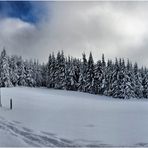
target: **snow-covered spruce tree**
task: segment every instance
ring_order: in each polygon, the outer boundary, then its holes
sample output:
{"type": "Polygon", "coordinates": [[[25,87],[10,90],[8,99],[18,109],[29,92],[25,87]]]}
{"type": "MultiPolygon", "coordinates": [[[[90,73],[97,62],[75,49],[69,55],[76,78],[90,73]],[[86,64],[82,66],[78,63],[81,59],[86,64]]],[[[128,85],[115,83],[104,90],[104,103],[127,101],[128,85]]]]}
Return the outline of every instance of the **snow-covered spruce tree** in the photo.
{"type": "Polygon", "coordinates": [[[84,61],[81,62],[80,69],[80,73],[78,86],[78,90],[84,92],[86,92],[86,81],[87,73],[88,65],[86,57],[86,55],[84,52],[82,55],[82,60],[84,61]]]}
{"type": "Polygon", "coordinates": [[[107,87],[106,84],[107,84],[106,79],[106,63],[105,58],[103,53],[102,55],[102,67],[103,73],[102,77],[103,75],[102,80],[101,93],[102,94],[104,94],[107,87]]]}
{"type": "Polygon", "coordinates": [[[26,79],[25,80],[27,84],[27,86],[31,87],[35,86],[33,85],[34,83],[33,72],[32,65],[32,61],[31,60],[29,61],[26,60],[24,64],[25,64],[26,75],[26,79]]]}
{"type": "Polygon", "coordinates": [[[135,97],[138,98],[142,98],[143,96],[143,92],[142,79],[140,71],[139,71],[137,63],[135,63],[134,66],[134,87],[135,97]]]}
{"type": "Polygon", "coordinates": [[[105,58],[104,54],[103,53],[102,56],[102,67],[105,72],[106,65],[105,58]]]}
{"type": "Polygon", "coordinates": [[[75,68],[75,66],[73,62],[73,59],[69,57],[68,56],[68,60],[66,60],[65,76],[66,85],[66,89],[69,90],[75,90],[76,92],[77,88],[76,75],[75,71],[76,73],[75,68]]]}
{"type": "Polygon", "coordinates": [[[17,60],[17,56],[13,56],[9,57],[9,65],[10,69],[9,67],[10,79],[13,86],[17,86],[18,84],[18,80],[19,78],[18,73],[17,60]]]}
{"type": "Polygon", "coordinates": [[[12,84],[10,80],[9,68],[8,57],[6,53],[6,51],[4,48],[2,52],[1,51],[0,64],[0,75],[1,83],[1,87],[8,87],[12,86],[12,84]]]}
{"type": "Polygon", "coordinates": [[[66,85],[65,80],[65,60],[64,53],[62,50],[61,54],[59,51],[57,54],[56,62],[55,71],[56,69],[55,74],[55,88],[58,89],[65,89],[66,88],[65,85],[66,85]]]}
{"type": "Polygon", "coordinates": [[[125,98],[129,98],[127,99],[131,98],[135,98],[134,85],[134,76],[132,64],[128,59],[125,71],[125,98]]]}
{"type": "Polygon", "coordinates": [[[121,60],[120,58],[120,67],[119,76],[120,84],[119,82],[120,91],[119,98],[128,99],[132,97],[134,97],[134,92],[131,84],[132,84],[129,76],[126,69],[124,59],[121,60]]]}
{"type": "Polygon", "coordinates": [[[47,64],[43,63],[41,67],[41,77],[42,79],[41,86],[46,87],[47,87],[47,64]]]}
{"type": "Polygon", "coordinates": [[[123,61],[120,59],[119,60],[119,70],[117,74],[117,81],[116,79],[115,83],[117,86],[116,85],[117,90],[115,94],[117,95],[114,95],[118,98],[124,98],[124,94],[125,96],[124,91],[126,81],[125,76],[125,64],[121,62],[123,61]]]}
{"type": "Polygon", "coordinates": [[[26,72],[24,62],[22,58],[23,57],[19,57],[17,60],[18,74],[19,78],[18,79],[18,85],[21,86],[27,86],[26,79],[26,72]]]}
{"type": "Polygon", "coordinates": [[[143,92],[143,96],[144,98],[148,98],[148,71],[145,67],[143,70],[143,68],[139,71],[141,71],[142,80],[143,92]]]}
{"type": "Polygon", "coordinates": [[[51,69],[50,67],[51,72],[50,73],[50,77],[48,78],[50,78],[48,83],[50,83],[50,86],[51,88],[55,88],[56,78],[55,80],[56,74],[56,59],[54,55],[54,53],[52,53],[51,64],[51,69]]]}
{"type": "Polygon", "coordinates": [[[95,93],[94,86],[94,63],[91,51],[90,53],[88,61],[87,71],[86,75],[87,73],[86,78],[86,85],[85,83],[86,92],[93,93],[95,93]]]}
{"type": "Polygon", "coordinates": [[[31,59],[30,65],[32,68],[31,67],[32,71],[31,75],[33,80],[32,86],[33,84],[33,87],[36,87],[37,85],[37,80],[36,82],[37,78],[36,79],[37,75],[37,64],[35,63],[37,63],[35,59],[34,60],[33,62],[31,59]]]}
{"type": "Polygon", "coordinates": [[[130,76],[129,78],[130,73],[127,73],[127,70],[125,64],[124,59],[119,59],[118,67],[119,65],[119,67],[116,79],[116,81],[114,81],[113,86],[115,86],[116,90],[115,88],[114,91],[113,97],[121,98],[124,99],[128,99],[132,97],[134,97],[134,92],[132,86],[132,80],[130,80],[130,76]]]}
{"type": "Polygon", "coordinates": [[[112,81],[112,76],[113,68],[113,64],[111,60],[109,60],[107,61],[106,74],[106,79],[105,77],[106,83],[106,88],[104,92],[104,95],[109,96],[110,96],[111,91],[111,87],[112,83],[111,85],[112,81]]]}
{"type": "Polygon", "coordinates": [[[56,71],[58,70],[57,61],[56,61],[54,53],[53,53],[49,55],[47,66],[47,87],[50,88],[55,88],[56,80],[56,71]]]}
{"type": "Polygon", "coordinates": [[[119,65],[117,57],[115,60],[115,63],[113,67],[112,78],[110,92],[110,96],[115,97],[113,98],[118,98],[120,94],[120,89],[119,85],[120,87],[119,73],[120,68],[119,65]]]}
{"type": "Polygon", "coordinates": [[[41,66],[38,61],[34,61],[34,68],[35,72],[34,70],[35,76],[35,84],[37,85],[34,85],[38,87],[42,86],[42,78],[43,80],[41,70],[42,70],[41,66]]]}
{"type": "Polygon", "coordinates": [[[102,87],[103,75],[103,71],[101,61],[100,60],[96,62],[98,63],[96,65],[95,63],[94,74],[94,93],[97,94],[102,94],[102,87]]]}
{"type": "Polygon", "coordinates": [[[105,90],[107,89],[106,74],[106,64],[104,56],[104,54],[102,54],[102,61],[99,60],[99,62],[98,60],[96,65],[95,63],[94,74],[94,82],[95,92],[93,93],[100,94],[105,94],[105,90]]]}
{"type": "Polygon", "coordinates": [[[50,88],[52,88],[51,79],[52,81],[52,55],[50,53],[49,56],[47,66],[47,80],[46,84],[47,82],[47,87],[50,88]]]}
{"type": "Polygon", "coordinates": [[[29,64],[31,68],[31,73],[32,83],[32,87],[35,87],[36,85],[36,75],[37,71],[36,70],[36,66],[33,60],[31,60],[30,59],[29,64]]]}
{"type": "Polygon", "coordinates": [[[128,99],[135,96],[134,95],[134,94],[130,79],[128,73],[126,72],[126,68],[125,64],[124,59],[119,59],[119,63],[118,61],[117,58],[114,66],[114,69],[112,77],[113,79],[111,89],[111,96],[115,97],[116,98],[128,99]]]}
{"type": "Polygon", "coordinates": [[[81,61],[78,59],[74,58],[72,61],[72,62],[74,66],[73,65],[74,77],[74,81],[75,83],[74,82],[75,88],[75,90],[78,90],[79,84],[80,73],[81,61]]]}
{"type": "Polygon", "coordinates": [[[69,75],[70,71],[71,63],[71,59],[69,55],[68,58],[65,59],[65,65],[66,63],[65,70],[65,80],[66,86],[66,90],[71,90],[71,80],[69,75]]]}

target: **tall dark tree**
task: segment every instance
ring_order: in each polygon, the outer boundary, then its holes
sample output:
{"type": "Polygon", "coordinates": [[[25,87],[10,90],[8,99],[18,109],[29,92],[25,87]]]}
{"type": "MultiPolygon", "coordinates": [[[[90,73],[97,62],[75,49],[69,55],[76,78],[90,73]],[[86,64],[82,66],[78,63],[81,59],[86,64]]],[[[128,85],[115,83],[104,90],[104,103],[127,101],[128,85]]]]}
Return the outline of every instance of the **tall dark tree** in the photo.
{"type": "Polygon", "coordinates": [[[4,48],[2,52],[1,51],[0,64],[0,71],[1,71],[0,75],[1,83],[1,87],[8,87],[12,86],[12,84],[10,78],[9,68],[11,68],[9,66],[8,57],[6,53],[6,51],[4,48]]]}
{"type": "Polygon", "coordinates": [[[94,63],[91,51],[90,53],[88,61],[87,71],[86,75],[87,73],[86,78],[86,85],[85,88],[86,86],[86,91],[90,93],[94,93],[94,63]]]}
{"type": "Polygon", "coordinates": [[[65,89],[66,85],[65,80],[65,60],[64,53],[63,50],[60,54],[60,52],[57,53],[56,64],[55,79],[56,83],[55,84],[55,88],[60,89],[65,89]]]}
{"type": "Polygon", "coordinates": [[[101,61],[100,60],[96,62],[98,63],[95,65],[94,72],[94,93],[97,94],[102,94],[102,87],[103,75],[103,71],[101,61]]]}
{"type": "Polygon", "coordinates": [[[19,57],[17,60],[18,74],[19,78],[18,79],[18,85],[21,86],[27,86],[26,79],[26,73],[24,61],[23,62],[22,57],[19,57]]]}
{"type": "Polygon", "coordinates": [[[79,83],[78,90],[84,92],[88,91],[86,89],[86,85],[87,73],[88,65],[85,53],[83,53],[82,56],[82,60],[83,60],[80,67],[80,72],[79,83]]]}
{"type": "Polygon", "coordinates": [[[143,96],[144,98],[148,98],[148,71],[145,67],[144,69],[141,69],[142,80],[143,92],[143,96]]]}
{"type": "Polygon", "coordinates": [[[76,75],[76,71],[75,66],[77,65],[74,65],[74,60],[69,57],[68,56],[68,61],[66,63],[66,75],[65,73],[66,79],[66,89],[69,90],[75,90],[76,92],[77,88],[77,84],[76,75]]]}
{"type": "Polygon", "coordinates": [[[106,83],[106,88],[104,92],[104,95],[110,96],[112,83],[112,79],[113,65],[112,60],[108,60],[106,70],[106,74],[104,75],[106,75],[105,79],[106,83]]]}
{"type": "Polygon", "coordinates": [[[110,96],[112,96],[116,98],[120,95],[120,86],[119,73],[120,69],[118,60],[116,57],[115,62],[115,63],[113,67],[112,78],[110,92],[110,96]]]}
{"type": "Polygon", "coordinates": [[[46,82],[47,80],[46,84],[48,88],[49,88],[53,87],[51,85],[51,79],[52,75],[51,77],[52,71],[52,55],[50,53],[49,56],[47,66],[47,78],[46,82]]]}
{"type": "Polygon", "coordinates": [[[18,84],[18,78],[19,80],[18,72],[17,61],[17,57],[15,56],[11,56],[9,59],[9,68],[10,80],[13,86],[17,86],[18,84]]]}
{"type": "Polygon", "coordinates": [[[42,79],[42,83],[41,86],[46,87],[47,87],[47,64],[43,63],[40,70],[42,79]]]}
{"type": "Polygon", "coordinates": [[[143,96],[143,92],[142,79],[141,75],[138,68],[138,64],[136,62],[134,65],[134,79],[135,83],[134,81],[134,87],[135,97],[138,98],[142,98],[143,96]]]}

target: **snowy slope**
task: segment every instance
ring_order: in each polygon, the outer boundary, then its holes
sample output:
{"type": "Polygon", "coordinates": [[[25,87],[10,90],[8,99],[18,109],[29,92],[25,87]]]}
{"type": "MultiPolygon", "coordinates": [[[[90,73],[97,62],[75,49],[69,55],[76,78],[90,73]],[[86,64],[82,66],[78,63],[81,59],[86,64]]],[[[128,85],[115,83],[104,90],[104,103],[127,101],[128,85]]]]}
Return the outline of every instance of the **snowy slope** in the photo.
{"type": "Polygon", "coordinates": [[[2,88],[2,100],[3,106],[0,110],[0,146],[70,146],[79,145],[86,146],[90,145],[95,146],[148,146],[148,100],[123,100],[100,96],[77,92],[59,90],[55,90],[43,88],[32,88],[19,87],[15,88],[2,88]],[[11,97],[13,100],[13,111],[9,110],[9,100],[11,97]],[[8,137],[11,140],[7,141],[8,137]]]}

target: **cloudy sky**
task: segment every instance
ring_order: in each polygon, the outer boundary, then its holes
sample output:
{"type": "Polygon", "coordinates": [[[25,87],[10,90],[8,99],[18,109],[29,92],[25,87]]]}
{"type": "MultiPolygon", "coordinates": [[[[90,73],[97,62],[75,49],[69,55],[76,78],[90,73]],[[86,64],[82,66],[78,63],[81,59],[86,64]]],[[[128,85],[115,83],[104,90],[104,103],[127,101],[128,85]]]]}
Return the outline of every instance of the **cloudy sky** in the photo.
{"type": "Polygon", "coordinates": [[[101,54],[104,53],[106,58],[113,59],[116,57],[123,57],[126,59],[128,58],[133,61],[137,61],[141,65],[148,66],[148,2],[78,2],[32,2],[28,1],[22,2],[0,2],[0,50],[2,50],[4,46],[9,54],[15,54],[22,55],[26,58],[38,58],[42,62],[48,60],[48,54],[52,52],[56,52],[63,49],[66,55],[71,55],[77,57],[81,57],[82,52],[85,52],[87,55],[91,50],[95,60],[101,57],[101,54]]]}

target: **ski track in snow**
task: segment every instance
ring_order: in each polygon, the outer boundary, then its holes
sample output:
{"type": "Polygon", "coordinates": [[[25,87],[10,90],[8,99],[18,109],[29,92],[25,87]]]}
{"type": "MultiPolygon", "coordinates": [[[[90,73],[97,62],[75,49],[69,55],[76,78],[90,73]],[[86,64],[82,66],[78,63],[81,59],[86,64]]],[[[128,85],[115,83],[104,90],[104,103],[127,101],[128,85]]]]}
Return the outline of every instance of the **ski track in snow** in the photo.
{"type": "MultiPolygon", "coordinates": [[[[41,147],[45,146],[50,147],[93,147],[108,146],[110,145],[98,143],[98,141],[86,141],[82,139],[78,139],[74,141],[71,141],[63,138],[59,138],[55,136],[56,135],[48,132],[45,132],[43,131],[39,133],[35,133],[33,130],[26,127],[23,127],[19,125],[22,123],[15,121],[11,121],[13,122],[7,121],[2,117],[0,117],[0,132],[2,131],[7,132],[13,136],[20,138],[29,146],[41,147]],[[89,142],[91,144],[88,144],[89,142]],[[86,142],[87,144],[85,144],[86,142]]],[[[141,145],[143,145],[142,142],[141,145]]]]}
{"type": "Polygon", "coordinates": [[[58,138],[52,134],[48,133],[46,133],[44,134],[43,132],[39,134],[36,133],[32,130],[28,128],[24,127],[22,127],[14,122],[9,122],[4,119],[5,118],[0,118],[0,130],[2,130],[8,132],[12,135],[20,138],[24,141],[30,146],[59,146],[63,147],[68,146],[73,146],[76,145],[71,142],[71,141],[64,139],[62,139],[58,138]]]}
{"type": "Polygon", "coordinates": [[[27,143],[32,146],[63,146],[61,147],[68,146],[73,146],[73,143],[72,145],[71,141],[66,140],[62,139],[60,139],[52,135],[53,136],[49,136],[51,134],[46,135],[37,134],[32,130],[25,127],[21,127],[11,122],[8,122],[3,119],[4,120],[0,120],[0,130],[4,130],[8,132],[14,136],[18,137],[22,139],[27,143]]]}
{"type": "MultiPolygon", "coordinates": [[[[98,141],[89,141],[81,139],[78,139],[74,141],[71,141],[63,138],[59,138],[55,136],[56,135],[48,132],[45,132],[43,131],[39,133],[34,133],[36,132],[26,127],[21,127],[20,124],[22,123],[15,121],[11,121],[13,122],[7,121],[2,117],[0,117],[0,131],[5,131],[14,136],[18,138],[20,138],[29,146],[42,147],[46,146],[44,147],[113,147],[113,146],[106,144],[98,143],[98,141]],[[89,142],[91,144],[88,144],[89,142]],[[87,144],[85,144],[86,142],[87,144]]],[[[138,143],[134,145],[132,146],[134,147],[148,147],[148,143],[138,143]]]]}

